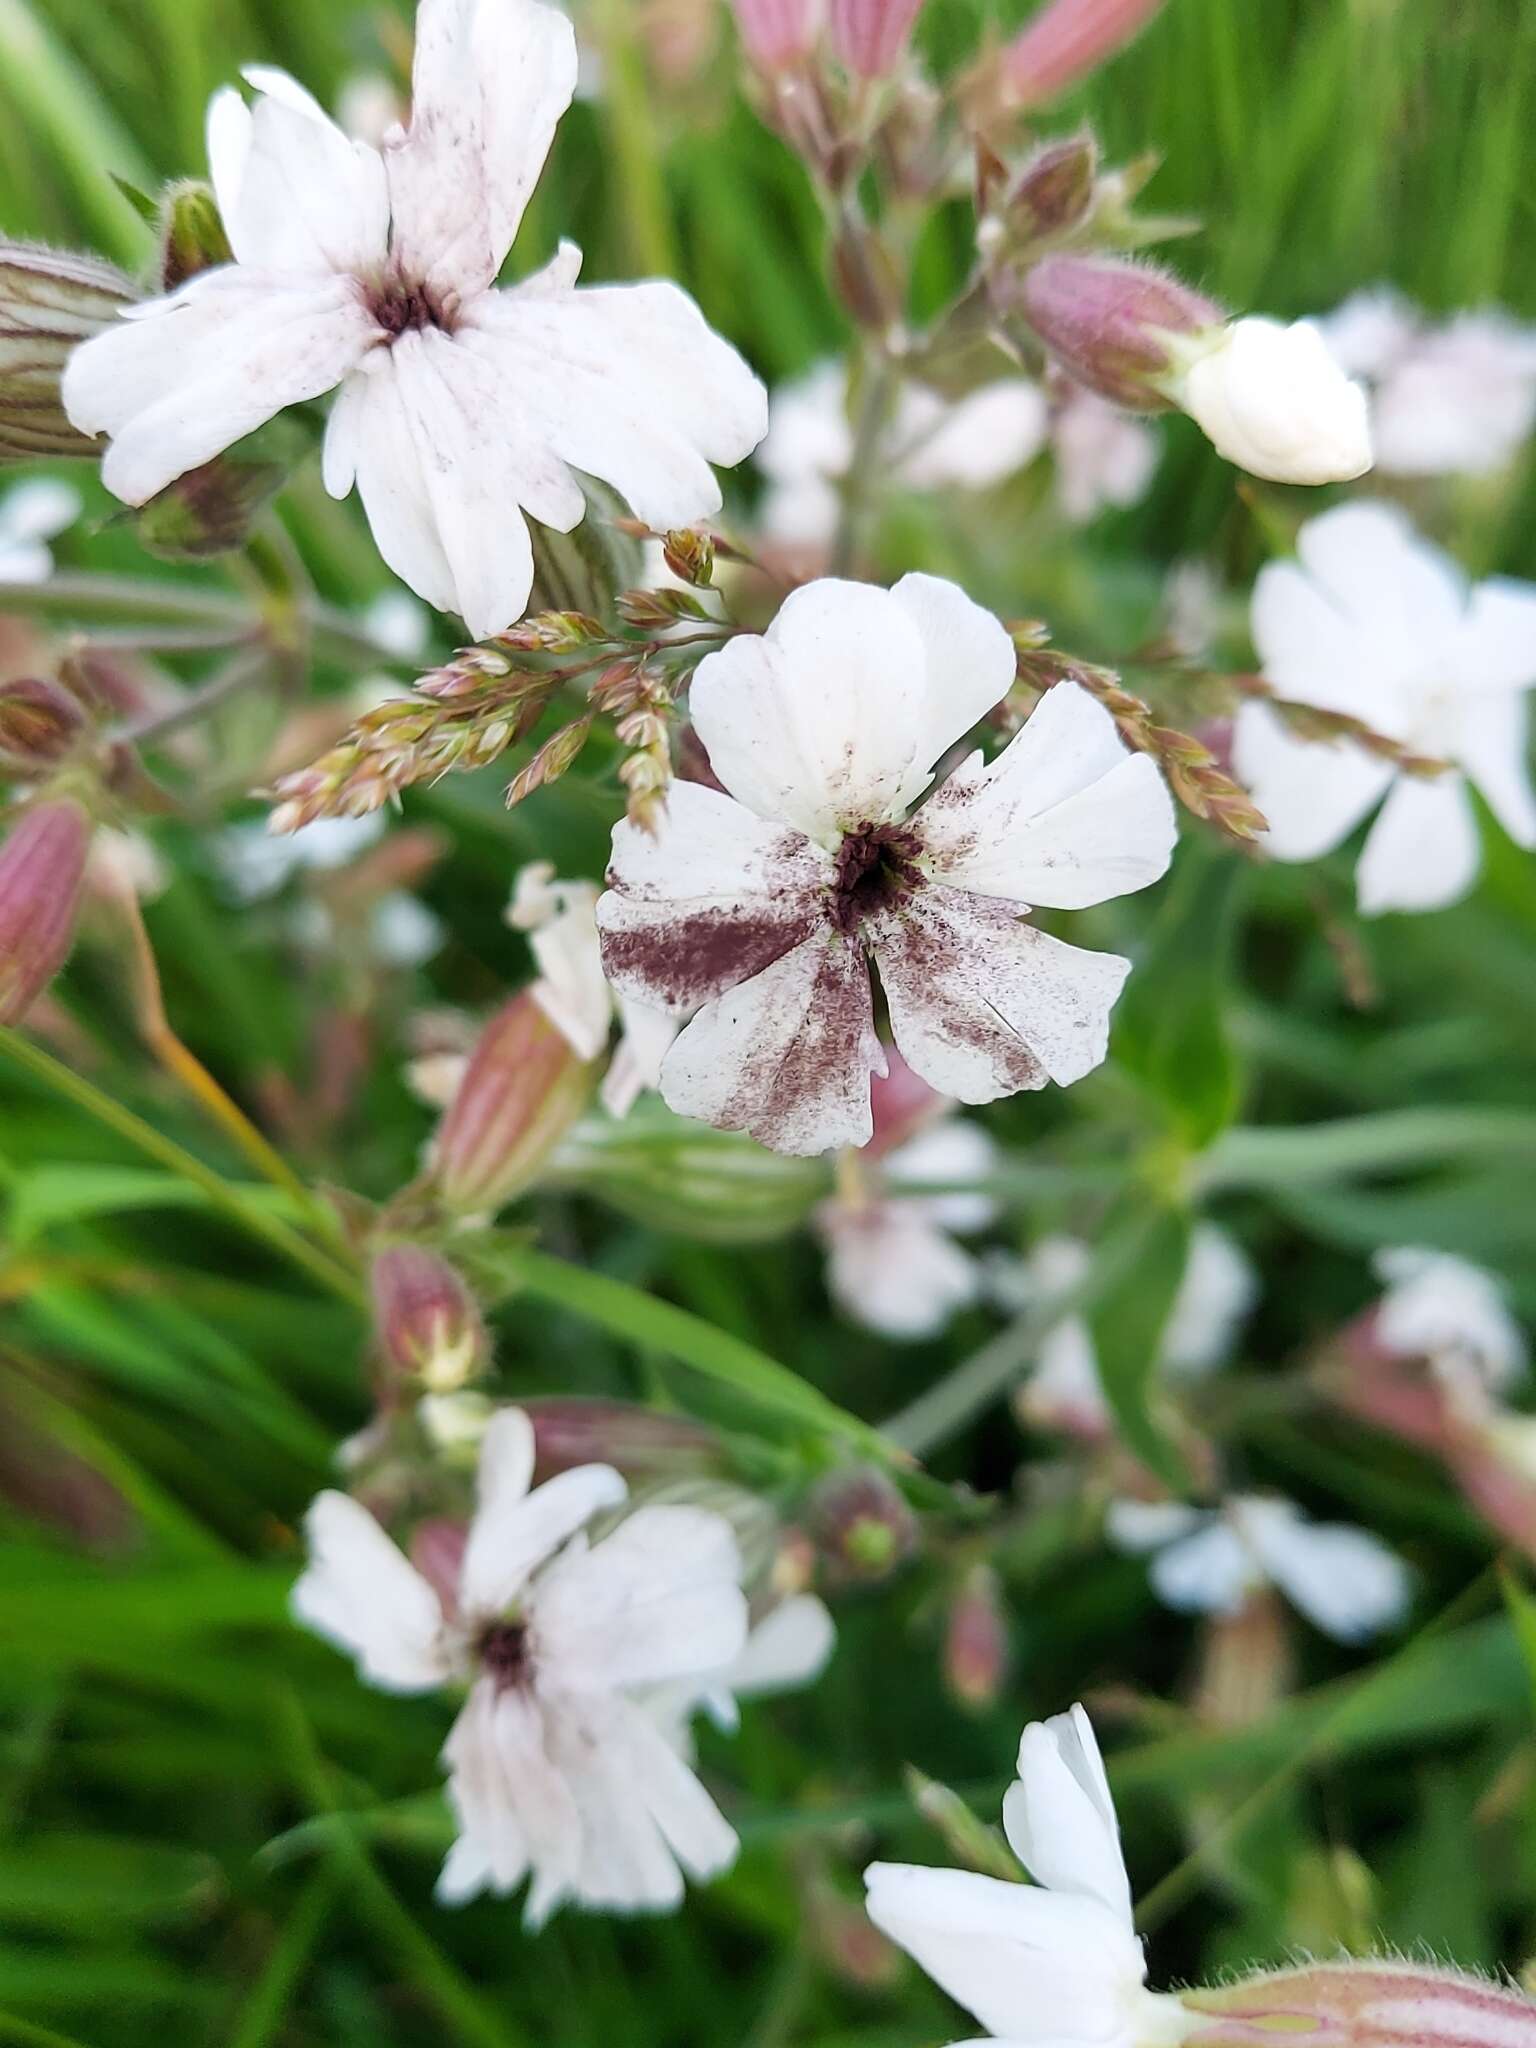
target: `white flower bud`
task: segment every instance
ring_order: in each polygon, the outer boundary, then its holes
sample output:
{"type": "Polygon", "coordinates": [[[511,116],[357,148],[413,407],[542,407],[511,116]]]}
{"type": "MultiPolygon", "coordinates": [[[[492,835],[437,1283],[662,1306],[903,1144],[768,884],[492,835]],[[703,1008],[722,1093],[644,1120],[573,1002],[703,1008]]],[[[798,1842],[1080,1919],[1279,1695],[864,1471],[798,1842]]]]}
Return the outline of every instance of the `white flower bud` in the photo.
{"type": "Polygon", "coordinates": [[[1196,421],[1222,455],[1255,476],[1282,482],[1312,484],[1349,480],[1364,473],[1373,462],[1364,389],[1344,376],[1315,327],[1304,321],[1287,326],[1264,317],[1244,317],[1178,352],[1174,375],[1164,387],[1171,398],[1196,421]]]}

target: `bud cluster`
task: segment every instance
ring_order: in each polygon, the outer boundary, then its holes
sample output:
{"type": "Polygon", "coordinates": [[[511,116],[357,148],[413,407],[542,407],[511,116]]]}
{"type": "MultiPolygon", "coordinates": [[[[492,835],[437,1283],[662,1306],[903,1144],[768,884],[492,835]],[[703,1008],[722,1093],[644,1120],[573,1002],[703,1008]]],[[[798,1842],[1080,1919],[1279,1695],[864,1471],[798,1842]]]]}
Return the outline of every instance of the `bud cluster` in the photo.
{"type": "Polygon", "coordinates": [[[0,240],[0,460],[96,456],[97,443],[71,425],[62,407],[60,385],[65,363],[77,344],[111,325],[138,294],[124,273],[94,257],[0,240]]]}

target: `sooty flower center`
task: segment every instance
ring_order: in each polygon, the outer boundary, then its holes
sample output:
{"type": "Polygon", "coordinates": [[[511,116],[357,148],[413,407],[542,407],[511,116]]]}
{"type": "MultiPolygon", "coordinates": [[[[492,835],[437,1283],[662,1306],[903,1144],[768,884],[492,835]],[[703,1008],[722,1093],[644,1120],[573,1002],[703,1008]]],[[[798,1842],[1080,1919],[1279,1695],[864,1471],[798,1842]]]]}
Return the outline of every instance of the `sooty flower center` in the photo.
{"type": "Polygon", "coordinates": [[[865,825],[845,834],[837,854],[831,884],[831,918],[836,928],[851,937],[872,914],[897,907],[921,885],[924,877],[916,862],[920,843],[916,834],[904,826],[888,825],[865,825]]]}
{"type": "Polygon", "coordinates": [[[369,288],[367,298],[369,309],[384,332],[393,339],[409,331],[420,331],[433,328],[451,332],[455,323],[452,309],[425,285],[391,274],[369,288]]]}
{"type": "Polygon", "coordinates": [[[528,1626],[522,1620],[494,1623],[483,1631],[476,1645],[481,1669],[494,1681],[498,1691],[525,1685],[531,1680],[533,1668],[528,1626]]]}

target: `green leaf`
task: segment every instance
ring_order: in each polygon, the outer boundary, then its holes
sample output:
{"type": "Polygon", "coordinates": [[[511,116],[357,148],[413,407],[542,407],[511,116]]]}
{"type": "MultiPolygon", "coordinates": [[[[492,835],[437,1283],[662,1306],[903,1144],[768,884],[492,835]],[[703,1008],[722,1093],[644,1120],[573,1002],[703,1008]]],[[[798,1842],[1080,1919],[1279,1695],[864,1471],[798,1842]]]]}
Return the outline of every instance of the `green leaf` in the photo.
{"type": "Polygon", "coordinates": [[[1510,1567],[1500,1571],[1500,1583],[1505,1605],[1514,1628],[1515,1638],[1526,1667],[1530,1682],[1533,1712],[1536,1712],[1536,1600],[1510,1567]]]}
{"type": "Polygon", "coordinates": [[[1175,1491],[1186,1492],[1190,1481],[1181,1459],[1156,1421],[1153,1410],[1156,1366],[1163,1335],[1188,1258],[1190,1223],[1185,1211],[1151,1203],[1146,1196],[1129,1196],[1109,1220],[1089,1283],[1087,1315],[1096,1351],[1101,1382],[1125,1442],[1175,1491]]]}
{"type": "Polygon", "coordinates": [[[217,1865],[207,1856],[157,1843],[127,1841],[108,1836],[74,1835],[43,1836],[0,1848],[0,1921],[42,1928],[99,1928],[103,1923],[156,1922],[174,1919],[214,1904],[221,1888],[217,1865]]]}
{"type": "Polygon", "coordinates": [[[1242,1086],[1225,1014],[1232,940],[1245,869],[1236,857],[1192,843],[1184,848],[1168,897],[1153,928],[1146,958],[1137,965],[1116,1012],[1112,1051],[1117,1061],[1154,1097],[1172,1125],[1195,1149],[1202,1149],[1233,1121],[1242,1086]]]}

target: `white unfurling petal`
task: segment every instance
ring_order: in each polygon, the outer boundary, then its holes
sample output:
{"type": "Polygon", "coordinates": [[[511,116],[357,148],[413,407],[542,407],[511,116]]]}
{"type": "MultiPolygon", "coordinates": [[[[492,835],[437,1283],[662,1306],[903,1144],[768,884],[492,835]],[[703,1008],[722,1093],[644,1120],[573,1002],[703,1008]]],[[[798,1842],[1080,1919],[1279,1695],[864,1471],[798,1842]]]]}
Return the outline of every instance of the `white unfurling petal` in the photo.
{"type": "Polygon", "coordinates": [[[1067,1714],[1025,1727],[1018,1756],[1018,1779],[1004,1800],[1004,1824],[1011,1847],[1038,1882],[1052,1891],[1092,1899],[1131,1928],[1131,1898],[1113,1802],[1091,1723],[1080,1705],[1067,1714]]]}
{"type": "Polygon", "coordinates": [[[1228,326],[1214,346],[1194,359],[1177,382],[1174,397],[1208,435],[1217,451],[1253,475],[1285,482],[1313,484],[1352,479],[1369,469],[1372,459],[1367,401],[1363,390],[1344,376],[1317,330],[1304,321],[1288,326],[1263,318],[1243,318],[1228,326]]]}
{"type": "Polygon", "coordinates": [[[455,1663],[438,1596],[367,1510],[349,1496],[329,1490],[316,1497],[305,1521],[311,1560],[293,1589],[292,1608],[299,1620],[354,1656],[362,1675],[368,1682],[388,1691],[415,1692],[435,1689],[453,1674],[455,1663]]]}

